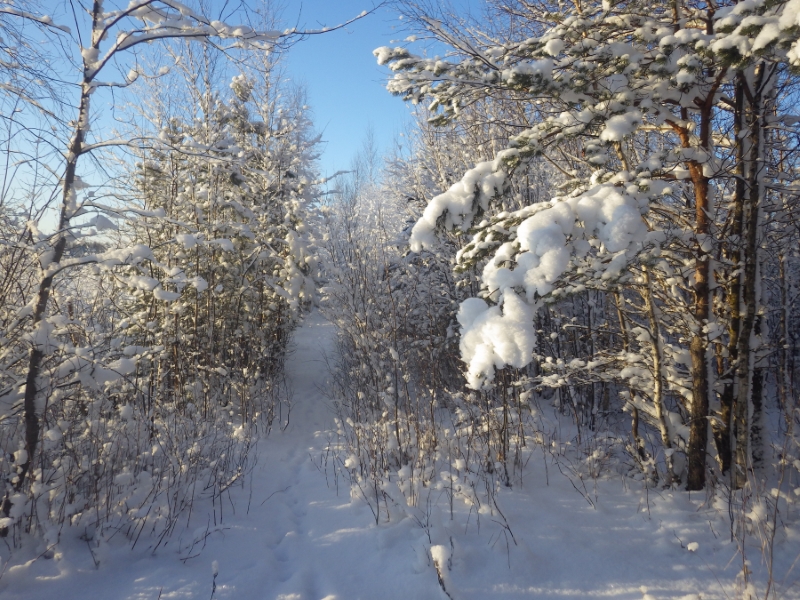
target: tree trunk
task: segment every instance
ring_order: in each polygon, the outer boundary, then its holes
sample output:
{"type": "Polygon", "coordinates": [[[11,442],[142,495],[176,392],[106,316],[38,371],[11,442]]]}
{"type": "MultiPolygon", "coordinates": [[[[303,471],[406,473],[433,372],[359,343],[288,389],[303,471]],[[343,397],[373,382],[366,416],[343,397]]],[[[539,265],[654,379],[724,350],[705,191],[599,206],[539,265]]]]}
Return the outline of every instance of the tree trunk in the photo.
{"type": "Polygon", "coordinates": [[[653,373],[654,379],[653,400],[661,438],[665,453],[665,461],[667,469],[667,485],[672,485],[676,480],[674,469],[673,449],[664,404],[663,381],[663,357],[661,336],[652,289],[652,282],[647,267],[643,267],[645,282],[645,305],[648,315],[650,330],[653,359],[653,373]]]}
{"type": "MultiPolygon", "coordinates": [[[[638,409],[633,403],[634,397],[634,391],[629,387],[628,391],[631,402],[631,431],[633,446],[638,457],[641,466],[645,471],[645,464],[650,458],[646,450],[645,444],[639,432],[639,423],[640,419],[638,409]]],[[[627,323],[622,308],[622,304],[623,300],[619,292],[614,292],[614,298],[621,330],[624,350],[628,352],[630,348],[630,343],[627,323]]]]}
{"type": "MultiPolygon", "coordinates": [[[[740,311],[742,276],[741,271],[730,281],[727,292],[727,301],[729,313],[728,334],[728,359],[722,363],[728,369],[720,399],[720,423],[713,427],[721,471],[727,474],[732,462],[732,450],[731,437],[733,430],[733,409],[735,393],[735,369],[738,353],[738,344],[741,326],[741,316],[740,311]]],[[[731,271],[735,272],[740,270],[742,261],[742,233],[745,201],[744,140],[741,135],[744,123],[744,74],[738,70],[735,81],[733,125],[736,147],[735,151],[736,163],[734,171],[735,178],[731,231],[726,244],[726,257],[731,263],[731,271]]]]}
{"type": "MultiPolygon", "coordinates": [[[[694,185],[696,217],[695,233],[697,238],[695,257],[696,262],[694,291],[695,299],[693,314],[696,329],[693,334],[690,345],[692,388],[692,399],[690,409],[690,437],[688,447],[688,469],[687,490],[702,490],[705,484],[705,474],[708,433],[708,419],[709,401],[707,351],[708,344],[706,328],[709,318],[709,284],[710,270],[707,246],[710,231],[709,206],[709,179],[705,176],[701,165],[690,162],[689,166],[694,185]]],[[[710,115],[703,115],[701,121],[701,130],[710,127],[710,115]]]]}
{"type": "Polygon", "coordinates": [[[752,391],[754,364],[755,359],[752,344],[757,309],[758,229],[761,189],[760,181],[761,171],[764,167],[761,160],[763,147],[762,139],[763,134],[761,125],[765,66],[763,62],[756,65],[753,78],[753,88],[748,96],[749,104],[749,144],[747,178],[747,195],[744,213],[744,246],[743,250],[744,268],[742,278],[742,310],[741,329],[738,341],[736,375],[737,387],[734,407],[735,465],[734,484],[737,489],[745,485],[752,460],[750,437],[752,391]]]}
{"type": "MultiPolygon", "coordinates": [[[[62,260],[67,243],[67,231],[70,221],[77,209],[77,200],[75,187],[76,167],[83,150],[85,136],[89,125],[90,95],[93,90],[90,85],[92,76],[85,66],[77,118],[67,152],[62,188],[62,201],[59,220],[50,261],[43,269],[32,320],[32,328],[34,332],[40,328],[45,317],[53,285],[54,274],[53,270],[62,260]]],[[[39,395],[38,382],[45,356],[46,340],[40,340],[36,335],[30,351],[23,404],[25,427],[25,443],[27,454],[26,460],[19,468],[17,481],[14,486],[17,491],[21,490],[34,463],[40,434],[40,417],[37,405],[37,399],[39,395]]],[[[93,10],[94,24],[96,30],[97,18],[101,11],[99,3],[95,1],[93,10]]]]}

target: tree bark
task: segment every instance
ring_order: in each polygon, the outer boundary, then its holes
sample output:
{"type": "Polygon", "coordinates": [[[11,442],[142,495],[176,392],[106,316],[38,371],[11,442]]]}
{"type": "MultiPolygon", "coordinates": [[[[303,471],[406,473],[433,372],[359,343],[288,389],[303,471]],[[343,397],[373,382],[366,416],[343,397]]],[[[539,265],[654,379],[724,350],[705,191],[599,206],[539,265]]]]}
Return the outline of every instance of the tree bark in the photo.
{"type": "MultiPolygon", "coordinates": [[[[690,160],[689,169],[694,184],[696,217],[695,232],[697,240],[695,255],[696,264],[694,292],[695,298],[693,313],[695,328],[690,345],[692,388],[692,399],[690,407],[690,437],[688,447],[688,467],[687,490],[702,490],[705,484],[706,450],[708,438],[708,419],[709,401],[707,351],[708,344],[706,328],[709,318],[709,300],[710,256],[707,251],[706,246],[710,232],[710,219],[708,215],[709,201],[709,178],[704,175],[702,165],[690,160]]],[[[701,118],[701,140],[710,134],[710,112],[703,111],[701,118]]]]}
{"type": "MultiPolygon", "coordinates": [[[[49,263],[43,266],[32,322],[32,329],[35,333],[40,327],[45,317],[53,285],[54,276],[53,268],[61,262],[67,243],[67,231],[70,220],[76,211],[76,196],[75,183],[77,163],[83,151],[85,137],[89,122],[91,83],[93,73],[85,63],[78,112],[72,136],[67,149],[65,169],[62,186],[62,199],[59,220],[54,242],[52,246],[52,256],[49,263]]],[[[25,426],[25,443],[27,455],[26,461],[19,467],[17,480],[14,486],[17,491],[22,489],[34,463],[40,434],[40,417],[37,405],[39,393],[39,379],[45,356],[46,341],[40,340],[35,337],[30,352],[27,371],[23,406],[25,426]]],[[[93,43],[101,8],[100,3],[96,0],[93,9],[93,43]]]]}
{"type": "Polygon", "coordinates": [[[753,88],[748,95],[749,107],[748,112],[749,144],[747,176],[747,193],[744,215],[744,246],[743,250],[744,266],[742,278],[742,295],[741,302],[743,310],[737,355],[736,378],[737,382],[734,408],[735,464],[734,484],[737,489],[743,487],[747,480],[748,471],[752,468],[752,449],[750,443],[750,428],[752,424],[750,410],[752,406],[755,362],[751,339],[755,328],[758,299],[757,288],[759,215],[761,195],[760,177],[763,166],[763,143],[762,118],[765,63],[756,64],[753,76],[753,88]]]}
{"type": "Polygon", "coordinates": [[[654,378],[653,399],[662,442],[665,452],[665,461],[667,469],[667,484],[671,486],[676,480],[674,469],[673,449],[664,404],[663,381],[663,355],[660,329],[653,295],[651,278],[647,267],[643,267],[645,282],[645,304],[649,320],[653,360],[653,374],[654,378]]]}
{"type": "MultiPolygon", "coordinates": [[[[738,347],[741,325],[740,311],[742,276],[740,272],[729,283],[727,292],[728,316],[728,360],[723,362],[728,369],[720,399],[720,424],[713,427],[721,471],[727,474],[732,462],[732,450],[731,437],[733,430],[733,410],[735,391],[735,367],[737,363],[738,347]]],[[[736,147],[735,152],[736,163],[734,173],[735,178],[731,229],[726,246],[726,257],[731,263],[731,270],[735,272],[740,270],[742,261],[742,234],[744,215],[745,193],[746,195],[744,165],[745,157],[744,140],[741,135],[744,123],[744,74],[738,70],[735,80],[733,126],[736,147]]]]}

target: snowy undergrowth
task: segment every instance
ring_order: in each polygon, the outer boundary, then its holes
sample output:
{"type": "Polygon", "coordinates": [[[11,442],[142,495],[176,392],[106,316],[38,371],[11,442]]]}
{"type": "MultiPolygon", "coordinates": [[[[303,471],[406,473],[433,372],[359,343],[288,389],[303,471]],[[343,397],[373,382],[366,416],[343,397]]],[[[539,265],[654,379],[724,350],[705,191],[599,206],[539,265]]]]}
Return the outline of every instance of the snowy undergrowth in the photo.
{"type": "MultiPolygon", "coordinates": [[[[327,393],[337,384],[324,366],[322,352],[335,357],[333,328],[313,312],[295,336],[299,346],[287,360],[288,384],[294,390],[292,415],[288,427],[260,441],[253,451],[253,476],[236,482],[225,492],[222,524],[210,520],[212,499],[197,498],[189,527],[154,552],[141,543],[134,548],[119,534],[92,547],[77,536],[62,536],[63,554],[47,557],[29,548],[26,561],[8,566],[0,582],[0,596],[14,600],[78,599],[88,597],[125,600],[211,597],[222,599],[279,598],[298,600],[355,599],[484,600],[490,598],[540,599],[703,600],[745,597],[740,544],[731,540],[727,497],[653,487],[651,479],[634,480],[635,463],[617,450],[618,442],[599,428],[596,436],[578,435],[569,417],[543,403],[540,411],[527,417],[524,424],[543,437],[530,439],[520,455],[523,467],[510,470],[511,488],[496,474],[470,472],[481,466],[473,457],[453,468],[448,454],[467,449],[468,436],[443,437],[429,460],[416,459],[436,473],[427,484],[401,480],[393,452],[383,452],[390,461],[380,490],[380,522],[357,485],[351,496],[351,479],[361,471],[350,463],[351,424],[336,424],[327,393]],[[469,480],[491,484],[496,505],[486,503],[487,491],[476,484],[477,501],[455,489],[469,480]],[[440,478],[444,470],[458,476],[458,481],[440,478]]],[[[780,507],[780,533],[775,542],[774,598],[798,598],[797,576],[791,566],[800,552],[794,507],[780,507]]],[[[744,542],[758,598],[763,598],[767,574],[761,551],[762,540],[752,520],[744,542]]],[[[752,495],[747,505],[748,519],[772,514],[769,504],[755,510],[752,495]]],[[[451,421],[442,419],[441,431],[454,428],[451,421]]]]}
{"type": "MultiPolygon", "coordinates": [[[[415,543],[416,568],[435,573],[441,588],[451,597],[586,597],[587,592],[630,598],[765,598],[798,597],[794,562],[800,555],[793,437],[784,435],[785,445],[771,449],[769,464],[742,490],[733,492],[720,477],[706,492],[687,493],[665,476],[667,457],[656,429],[641,430],[642,454],[630,443],[629,418],[618,406],[605,411],[599,402],[590,420],[565,390],[543,387],[525,371],[499,371],[494,388],[465,392],[459,383],[456,340],[437,319],[426,316],[453,307],[440,299],[454,290],[440,283],[433,295],[419,279],[418,270],[437,271],[425,258],[373,260],[382,253],[363,245],[332,273],[322,305],[338,332],[337,352],[328,358],[332,376],[325,391],[336,412],[335,426],[315,461],[333,488],[349,491],[353,502],[368,507],[376,528],[391,528],[410,522],[419,533],[415,543]],[[603,576],[609,555],[623,561],[636,576],[603,576]],[[478,571],[492,584],[476,581],[478,571]],[[575,565],[586,571],[576,578],[575,565]]],[[[768,423],[778,432],[786,429],[777,413],[768,423]]]]}
{"type": "MultiPolygon", "coordinates": [[[[534,318],[541,341],[534,365],[497,370],[491,386],[466,391],[461,369],[456,308],[467,292],[470,271],[448,275],[449,261],[435,253],[405,254],[402,241],[396,241],[381,223],[366,223],[360,218],[378,213],[363,194],[330,219],[323,310],[337,330],[338,348],[330,363],[331,382],[326,389],[338,420],[316,462],[333,487],[348,489],[354,502],[368,506],[376,528],[411,522],[420,532],[414,552],[450,597],[507,595],[587,597],[585,592],[620,588],[620,597],[672,597],[767,598],[794,597],[798,592],[793,562],[800,556],[796,496],[795,439],[787,433],[782,411],[772,411],[764,424],[771,440],[785,440],[765,454],[765,464],[737,492],[712,464],[708,470],[714,482],[703,492],[685,493],[686,461],[665,439],[655,417],[648,421],[626,403],[621,383],[591,379],[597,363],[585,362],[586,379],[569,382],[562,373],[574,349],[584,343],[574,332],[586,313],[604,305],[597,296],[580,296],[534,318]],[[549,565],[531,584],[531,569],[542,562],[542,554],[582,565],[599,582],[594,588],[564,565],[549,565]],[[599,564],[607,568],[606,555],[619,558],[642,576],[603,578],[599,564]],[[477,570],[492,571],[492,589],[474,581],[477,570]],[[545,530],[549,545],[541,547],[545,530]]],[[[503,331],[490,330],[496,347],[513,346],[503,331]]],[[[470,342],[461,335],[461,351],[470,342]]]]}
{"type": "Polygon", "coordinates": [[[412,288],[419,262],[396,260],[387,270],[364,258],[332,276],[324,306],[338,332],[338,352],[330,359],[331,381],[325,390],[336,412],[335,426],[316,461],[333,487],[349,489],[353,501],[368,507],[376,527],[393,527],[410,521],[420,534],[414,546],[419,569],[429,569],[449,597],[586,597],[588,592],[628,598],[794,598],[800,594],[795,562],[800,556],[796,438],[787,432],[783,412],[771,411],[765,425],[770,439],[781,441],[765,453],[765,463],[742,489],[731,492],[730,482],[716,473],[713,486],[702,492],[686,492],[666,475],[668,454],[656,429],[640,429],[641,453],[631,441],[629,416],[618,407],[596,404],[589,420],[568,389],[544,387],[524,371],[498,371],[496,387],[479,391],[463,391],[453,373],[455,342],[435,319],[423,319],[435,306],[421,284],[412,288]],[[624,562],[636,576],[603,576],[610,555],[624,562]],[[494,583],[477,582],[477,571],[494,583]]]}
{"type": "MultiPolygon", "coordinates": [[[[186,529],[200,510],[207,529],[222,526],[231,487],[241,484],[253,468],[253,451],[257,438],[288,419],[288,399],[285,387],[263,390],[254,417],[243,422],[232,405],[204,413],[190,405],[182,408],[166,405],[139,415],[140,406],[115,407],[111,398],[102,395],[89,404],[83,421],[65,415],[46,433],[43,451],[52,467],[35,471],[32,497],[12,496],[10,514],[4,521],[8,534],[0,545],[1,574],[7,566],[41,558],[60,558],[77,544],[86,546],[99,565],[98,554],[110,539],[124,540],[132,549],[139,545],[153,552],[176,536],[186,537],[186,529]]],[[[187,556],[196,552],[202,535],[181,550],[187,556]]],[[[62,406],[79,411],[81,407],[68,402],[62,406]]]]}
{"type": "Polygon", "coordinates": [[[396,444],[394,422],[355,422],[345,415],[340,403],[336,426],[316,463],[332,484],[350,489],[352,502],[368,506],[377,526],[389,528],[411,520],[420,532],[414,547],[419,560],[415,568],[435,570],[440,584],[449,597],[585,597],[588,590],[613,597],[676,598],[800,598],[800,574],[794,569],[800,556],[800,512],[787,466],[780,481],[755,483],[732,493],[721,484],[707,492],[691,493],[658,485],[643,475],[625,448],[625,440],[604,432],[578,443],[577,429],[568,417],[555,410],[532,410],[523,421],[511,419],[515,432],[511,441],[514,452],[507,463],[486,464],[491,449],[463,411],[436,410],[439,421],[422,442],[411,433],[410,419],[402,419],[401,428],[409,439],[402,449],[396,444]],[[650,579],[632,576],[629,581],[610,581],[602,573],[610,552],[627,562],[631,573],[650,572],[650,579]],[[488,589],[474,580],[476,572],[491,572],[497,577],[488,589]],[[577,579],[573,570],[577,563],[587,570],[577,579]],[[489,596],[474,595],[478,589],[489,596]]]}

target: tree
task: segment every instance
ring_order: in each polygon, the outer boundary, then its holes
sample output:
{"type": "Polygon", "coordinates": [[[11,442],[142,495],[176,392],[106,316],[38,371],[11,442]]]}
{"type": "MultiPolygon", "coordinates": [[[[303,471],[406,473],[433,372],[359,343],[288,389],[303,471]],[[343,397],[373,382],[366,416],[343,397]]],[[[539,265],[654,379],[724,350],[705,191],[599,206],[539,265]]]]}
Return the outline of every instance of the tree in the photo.
{"type": "MultiPolygon", "coordinates": [[[[757,310],[758,218],[765,178],[777,177],[764,169],[763,121],[771,87],[796,59],[797,32],[792,4],[733,4],[722,7],[691,3],[577,3],[566,8],[521,1],[495,4],[494,29],[473,35],[452,20],[409,2],[403,9],[420,31],[451,48],[448,58],[424,58],[404,48],[379,48],[374,54],[395,72],[388,90],[414,103],[430,100],[439,124],[459,119],[464,108],[481,99],[525,100],[528,124],[521,123],[509,146],[466,172],[449,190],[432,199],[410,237],[413,251],[434,246],[437,229],[458,229],[472,237],[458,256],[459,265],[481,265],[481,297],[463,302],[459,316],[468,383],[476,389],[492,385],[497,367],[525,367],[533,358],[537,338],[534,317],[544,307],[589,289],[617,297],[622,335],[650,349],[633,361],[624,351],[599,363],[583,361],[561,368],[556,383],[577,376],[606,379],[631,388],[628,406],[651,417],[661,432],[668,463],[677,448],[687,453],[687,489],[701,489],[705,484],[710,405],[715,404],[717,369],[712,368],[713,351],[728,323],[733,323],[728,342],[737,348],[730,361],[735,392],[737,486],[751,467],[746,416],[753,397],[752,334],[757,310]],[[537,155],[558,166],[566,178],[553,200],[499,213],[494,205],[510,195],[517,172],[537,155]],[[716,308],[717,279],[735,283],[735,314],[716,308]],[[722,250],[729,256],[740,251],[744,267],[716,259],[722,250]],[[730,213],[740,226],[741,235],[726,228],[730,213]],[[741,134],[731,122],[747,123],[748,137],[741,134]],[[728,211],[730,193],[742,208],[728,211]],[[625,328],[625,319],[633,318],[636,329],[625,328]],[[677,402],[671,410],[665,405],[670,396],[677,402]],[[631,292],[642,300],[636,307],[631,292]]],[[[718,376],[729,379],[731,370],[721,367],[718,376]]],[[[717,453],[728,453],[722,440],[717,453]]]]}
{"type": "MultiPolygon", "coordinates": [[[[316,265],[306,230],[305,208],[316,200],[314,165],[316,139],[312,134],[301,91],[282,95],[280,82],[268,71],[261,84],[243,75],[234,75],[228,100],[212,82],[219,78],[212,73],[202,78],[210,88],[191,94],[200,99],[200,113],[190,122],[178,115],[156,115],[154,120],[168,144],[143,156],[134,177],[146,212],[162,211],[165,217],[154,227],[133,225],[133,240],[153,248],[156,268],[137,268],[139,289],[124,309],[131,317],[128,333],[140,346],[164,348],[159,358],[145,368],[143,378],[150,381],[152,399],[175,395],[179,405],[194,402],[204,415],[217,403],[237,405],[243,425],[250,423],[280,372],[289,335],[314,294],[313,272],[316,265]],[[198,156],[197,148],[208,149],[198,156]]],[[[186,49],[183,62],[194,62],[186,49]]]]}
{"type": "MultiPolygon", "coordinates": [[[[129,235],[134,229],[171,233],[162,242],[173,248],[179,231],[161,205],[152,210],[123,201],[132,195],[108,184],[108,169],[100,154],[114,148],[185,161],[186,155],[203,164],[209,179],[196,185],[216,185],[226,199],[260,196],[254,208],[240,206],[239,215],[270,230],[259,243],[268,244],[271,237],[287,244],[272,251],[254,244],[242,251],[258,251],[248,267],[262,269],[255,277],[244,266],[238,283],[245,284],[242,296],[251,300],[260,278],[264,291],[262,302],[276,297],[286,320],[272,332],[284,335],[306,298],[311,260],[303,248],[301,205],[312,186],[307,170],[313,154],[307,119],[297,111],[298,122],[280,132],[281,117],[263,128],[245,111],[247,80],[238,80],[239,106],[220,104],[218,118],[228,121],[212,134],[228,133],[237,140],[218,139],[213,142],[242,147],[243,157],[227,157],[225,149],[201,144],[198,131],[188,132],[196,145],[171,147],[168,127],[162,140],[146,137],[104,137],[108,123],[98,125],[98,97],[132,85],[140,76],[153,77],[143,65],[147,47],[171,40],[201,42],[224,52],[275,52],[292,40],[316,32],[259,30],[246,25],[230,25],[174,0],[143,0],[117,5],[95,1],[57,4],[54,17],[41,14],[31,2],[9,2],[0,7],[4,28],[3,52],[18,62],[4,61],[0,67],[13,75],[2,88],[3,99],[38,117],[18,121],[13,110],[3,122],[28,133],[24,144],[8,135],[8,148],[22,156],[36,177],[18,177],[14,190],[30,187],[30,220],[8,219],[16,239],[2,247],[4,264],[18,251],[32,269],[19,279],[22,286],[9,302],[24,300],[24,307],[1,306],[4,323],[0,396],[0,438],[5,456],[14,456],[1,464],[4,485],[2,531],[28,517],[26,528],[45,518],[75,521],[85,508],[94,508],[99,522],[105,518],[102,505],[132,520],[127,531],[142,532],[150,519],[165,522],[164,536],[171,530],[181,509],[191,505],[191,492],[186,496],[185,477],[210,476],[215,495],[242,474],[239,449],[248,441],[234,431],[208,433],[205,447],[172,447],[171,428],[139,422],[130,408],[141,392],[140,367],[163,358],[158,348],[137,346],[122,313],[132,304],[130,290],[147,291],[156,314],[178,315],[165,309],[185,281],[174,280],[164,248],[133,243],[129,235]],[[161,435],[160,446],[176,452],[167,473],[161,478],[151,444],[161,435]],[[220,450],[219,443],[232,445],[225,460],[212,468],[195,457],[220,450]],[[74,86],[55,75],[71,65],[78,78],[74,86]],[[47,209],[58,214],[51,228],[36,222],[47,209]],[[166,510],[154,499],[171,493],[166,510]],[[181,461],[194,466],[187,471],[176,467],[181,461]],[[114,444],[101,442],[105,436],[115,437],[114,444]],[[115,467],[126,473],[118,482],[115,467]],[[74,29],[58,23],[68,18],[74,29]],[[40,192],[57,189],[51,198],[40,192]],[[275,269],[265,280],[266,267],[275,269]]],[[[239,221],[235,241],[214,234],[218,250],[245,240],[244,221],[239,221]]],[[[170,425],[188,432],[197,422],[178,414],[170,425]]],[[[241,340],[246,331],[226,313],[227,324],[241,340]]],[[[195,123],[175,124],[191,130],[195,123]]],[[[228,217],[238,211],[227,204],[228,217]]],[[[224,308],[234,310],[233,299],[224,308]]]]}

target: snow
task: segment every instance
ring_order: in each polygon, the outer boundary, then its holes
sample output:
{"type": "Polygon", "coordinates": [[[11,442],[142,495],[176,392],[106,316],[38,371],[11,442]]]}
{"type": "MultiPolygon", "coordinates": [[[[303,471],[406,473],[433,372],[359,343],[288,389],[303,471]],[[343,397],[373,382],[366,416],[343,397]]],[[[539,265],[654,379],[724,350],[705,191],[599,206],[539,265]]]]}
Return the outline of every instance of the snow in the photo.
{"type": "Polygon", "coordinates": [[[638,111],[631,111],[620,115],[616,115],[607,120],[604,129],[600,135],[600,139],[604,141],[621,141],[626,137],[632,134],[642,123],[642,114],[638,111]]]}
{"type": "Polygon", "coordinates": [[[430,551],[433,561],[441,567],[447,564],[450,558],[451,554],[449,549],[442,545],[436,545],[431,547],[430,551]]]}
{"type": "Polygon", "coordinates": [[[483,210],[487,209],[491,199],[500,194],[507,179],[504,163],[518,153],[514,150],[504,150],[492,161],[481,162],[465,174],[460,181],[454,184],[445,192],[433,198],[427,206],[421,218],[413,227],[410,241],[411,251],[418,252],[424,248],[428,248],[436,244],[436,229],[441,220],[446,229],[460,228],[465,231],[471,223],[471,218],[479,207],[483,210]]]}
{"type": "MultiPolygon", "coordinates": [[[[578,465],[556,450],[532,450],[524,478],[512,488],[498,487],[497,501],[504,518],[487,506],[476,508],[456,501],[452,521],[446,489],[430,488],[418,507],[394,506],[392,522],[376,524],[372,512],[362,499],[352,498],[345,479],[332,467],[337,458],[325,450],[337,431],[324,391],[329,384],[326,360],[335,350],[334,329],[315,312],[294,335],[294,349],[286,371],[294,397],[289,425],[258,442],[256,466],[250,478],[223,500],[223,522],[208,521],[212,508],[197,501],[191,522],[180,527],[168,544],[153,553],[144,533],[134,548],[121,532],[98,545],[85,541],[86,531],[49,531],[50,548],[28,542],[9,559],[6,544],[0,544],[0,596],[5,600],[81,600],[89,597],[116,600],[210,598],[223,599],[366,600],[447,600],[440,578],[450,597],[458,600],[615,598],[621,600],[702,598],[706,600],[736,597],[743,584],[735,579],[742,563],[727,528],[727,506],[703,493],[650,489],[618,474],[600,480],[579,474],[578,465]],[[563,475],[552,462],[559,458],[563,475]]],[[[781,598],[798,598],[797,574],[787,572],[800,553],[800,535],[788,526],[775,543],[775,578],[781,598]]],[[[749,554],[754,580],[765,581],[756,538],[749,554]]],[[[123,483],[132,476],[123,472],[118,475],[123,483]]]]}
{"type": "Polygon", "coordinates": [[[158,287],[153,290],[153,295],[156,299],[169,302],[177,300],[180,296],[180,294],[176,292],[172,292],[164,289],[160,287],[158,287]]]}
{"type": "Polygon", "coordinates": [[[108,218],[102,215],[97,215],[90,220],[90,221],[83,225],[83,227],[96,227],[98,231],[107,230],[118,230],[118,226],[112,221],[108,218]]]}
{"type": "Polygon", "coordinates": [[[494,375],[494,368],[501,368],[506,364],[520,368],[529,362],[536,339],[536,335],[533,326],[533,310],[511,290],[505,296],[502,314],[499,306],[489,307],[482,299],[472,298],[464,301],[459,310],[458,319],[463,331],[460,347],[462,358],[468,364],[467,383],[474,389],[479,389],[484,382],[492,382],[494,375]]]}
{"type": "MultiPolygon", "coordinates": [[[[494,306],[473,302],[460,314],[462,359],[470,366],[467,377],[469,387],[476,389],[494,380],[494,369],[509,365],[520,368],[531,362],[535,336],[533,329],[533,309],[538,308],[537,299],[552,292],[555,284],[567,270],[573,256],[581,258],[587,255],[590,247],[589,240],[600,241],[607,252],[615,254],[603,269],[602,279],[614,278],[624,269],[634,250],[647,239],[647,230],[642,220],[635,186],[622,194],[614,182],[596,185],[580,195],[565,199],[555,198],[549,203],[540,203],[527,209],[531,214],[518,227],[516,240],[500,246],[484,268],[482,275],[483,284],[498,304],[494,306]]],[[[428,237],[434,236],[437,222],[442,218],[451,226],[467,212],[471,196],[469,189],[481,190],[474,180],[478,173],[489,176],[494,186],[497,176],[492,163],[482,163],[463,180],[471,183],[462,187],[457,184],[430,202],[412,232],[412,248],[429,245],[428,237]]]]}
{"type": "Polygon", "coordinates": [[[126,404],[126,405],[120,407],[119,410],[120,416],[127,421],[133,417],[133,409],[130,405],[126,404]]]}
{"type": "Polygon", "coordinates": [[[564,50],[565,44],[562,40],[558,39],[551,39],[544,45],[544,50],[551,56],[556,57],[564,50]]]}

